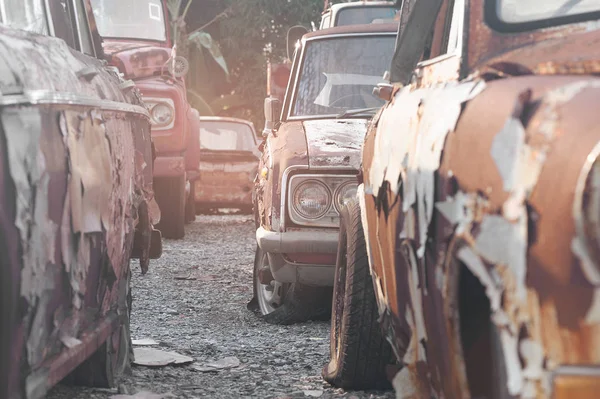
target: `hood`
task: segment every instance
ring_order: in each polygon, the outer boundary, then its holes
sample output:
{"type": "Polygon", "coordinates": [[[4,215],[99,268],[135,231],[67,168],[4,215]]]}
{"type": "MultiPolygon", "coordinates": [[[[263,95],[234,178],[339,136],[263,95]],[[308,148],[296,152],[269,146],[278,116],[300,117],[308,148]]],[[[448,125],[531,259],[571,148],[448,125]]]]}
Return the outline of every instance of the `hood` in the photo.
{"type": "Polygon", "coordinates": [[[168,75],[166,64],[171,56],[171,48],[161,47],[146,43],[122,42],[109,42],[104,44],[104,50],[110,64],[118,67],[121,72],[125,74],[126,79],[139,79],[161,74],[161,70],[168,75]]]}
{"type": "Polygon", "coordinates": [[[572,33],[559,38],[545,40],[507,52],[486,62],[485,66],[493,67],[504,64],[514,71],[514,66],[518,66],[519,74],[528,74],[532,73],[545,75],[562,74],[600,74],[600,29],[587,32],[572,33]]]}
{"type": "Polygon", "coordinates": [[[309,162],[309,167],[346,167],[355,169],[359,169],[360,165],[361,149],[367,129],[368,120],[362,119],[342,119],[338,120],[312,120],[303,122],[307,143],[309,162]]]}

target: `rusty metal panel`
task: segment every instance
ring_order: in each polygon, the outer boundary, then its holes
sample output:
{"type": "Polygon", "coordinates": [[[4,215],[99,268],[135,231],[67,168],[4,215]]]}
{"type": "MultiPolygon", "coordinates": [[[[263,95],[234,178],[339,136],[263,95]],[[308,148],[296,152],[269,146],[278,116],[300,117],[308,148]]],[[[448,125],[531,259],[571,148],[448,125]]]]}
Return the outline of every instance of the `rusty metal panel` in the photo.
{"type": "Polygon", "coordinates": [[[410,85],[399,90],[368,135],[363,150],[364,185],[361,206],[380,311],[386,332],[404,366],[393,381],[399,397],[468,397],[469,393],[465,360],[456,323],[457,268],[464,264],[484,287],[489,301],[493,328],[497,331],[508,392],[521,397],[550,397],[552,372],[560,365],[600,364],[599,274],[594,210],[598,209],[593,165],[600,150],[600,121],[591,109],[600,88],[597,79],[570,77],[524,77],[485,83],[476,77],[461,83],[419,82],[420,88],[410,85]],[[591,219],[576,232],[577,217],[587,213],[591,219]]]}
{"type": "MultiPolygon", "coordinates": [[[[144,204],[152,204],[152,161],[149,119],[136,91],[120,91],[121,78],[99,61],[72,51],[61,40],[0,28],[0,60],[14,80],[4,79],[0,82],[0,177],[0,247],[2,254],[2,305],[13,309],[3,321],[0,367],[1,397],[40,397],[96,349],[112,332],[114,314],[122,299],[129,271],[129,259],[136,229],[149,234],[152,229],[149,216],[143,217],[144,204]]],[[[144,272],[147,268],[147,257],[142,254],[141,265],[144,272]]]]}

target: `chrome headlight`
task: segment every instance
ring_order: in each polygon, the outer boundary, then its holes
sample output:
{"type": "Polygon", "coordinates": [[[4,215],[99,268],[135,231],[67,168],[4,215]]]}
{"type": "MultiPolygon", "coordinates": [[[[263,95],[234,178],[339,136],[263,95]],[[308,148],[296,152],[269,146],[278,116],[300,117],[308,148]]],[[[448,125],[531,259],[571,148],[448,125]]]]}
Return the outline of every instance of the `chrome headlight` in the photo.
{"type": "Polygon", "coordinates": [[[356,197],[358,186],[357,182],[347,182],[338,187],[335,196],[335,200],[334,204],[338,212],[341,212],[342,208],[350,201],[356,197]]]}
{"type": "Polygon", "coordinates": [[[292,205],[297,213],[302,217],[310,220],[319,219],[325,215],[331,205],[331,194],[327,186],[323,183],[317,180],[309,180],[302,183],[295,188],[293,195],[292,205]]]}
{"type": "Polygon", "coordinates": [[[348,200],[356,196],[357,184],[355,175],[311,174],[296,174],[289,178],[289,187],[286,191],[286,201],[283,205],[282,214],[288,210],[289,218],[294,224],[303,226],[324,227],[334,228],[339,226],[339,212],[348,200]]]}
{"type": "Polygon", "coordinates": [[[152,119],[154,125],[161,127],[169,125],[173,121],[174,117],[174,109],[167,103],[158,103],[152,107],[151,112],[152,119]]]}
{"type": "Polygon", "coordinates": [[[170,129],[174,126],[174,122],[176,114],[174,101],[169,98],[148,98],[144,97],[143,99],[149,111],[151,117],[152,129],[155,130],[165,130],[170,129]]]}

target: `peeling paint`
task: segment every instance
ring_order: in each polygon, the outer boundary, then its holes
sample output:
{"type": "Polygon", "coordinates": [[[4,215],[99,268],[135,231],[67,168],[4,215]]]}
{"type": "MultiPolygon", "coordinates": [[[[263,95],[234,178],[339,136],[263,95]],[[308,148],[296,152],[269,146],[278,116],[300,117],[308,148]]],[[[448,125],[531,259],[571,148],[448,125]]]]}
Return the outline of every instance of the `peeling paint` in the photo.
{"type": "Polygon", "coordinates": [[[363,119],[341,119],[339,120],[309,120],[303,121],[304,130],[308,147],[309,162],[309,166],[329,166],[333,167],[346,166],[357,170],[360,165],[360,153],[361,147],[367,128],[367,121],[363,119]]]}
{"type": "Polygon", "coordinates": [[[6,321],[6,341],[11,347],[10,370],[4,369],[6,359],[0,359],[0,372],[8,381],[8,388],[0,385],[0,397],[41,397],[103,343],[117,323],[112,318],[120,294],[118,286],[128,274],[135,229],[151,231],[152,224],[141,225],[139,216],[140,204],[152,201],[152,165],[149,121],[135,90],[125,95],[117,88],[121,80],[100,61],[73,51],[61,40],[0,27],[0,60],[7,77],[0,79],[0,160],[5,167],[0,168],[0,200],[2,204],[16,203],[15,211],[11,206],[5,207],[0,223],[1,231],[15,231],[16,240],[2,238],[9,252],[21,254],[2,266],[9,277],[3,284],[16,288],[7,305],[19,310],[18,318],[6,321]],[[82,79],[81,70],[94,78],[82,79]]]}

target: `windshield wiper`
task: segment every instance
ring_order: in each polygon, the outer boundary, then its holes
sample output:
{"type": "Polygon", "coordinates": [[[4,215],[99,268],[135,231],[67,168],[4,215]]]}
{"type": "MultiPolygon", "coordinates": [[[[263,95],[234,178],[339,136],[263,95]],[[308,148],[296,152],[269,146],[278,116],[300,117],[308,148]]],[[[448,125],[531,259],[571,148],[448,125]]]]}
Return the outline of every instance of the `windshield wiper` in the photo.
{"type": "Polygon", "coordinates": [[[369,107],[371,108],[352,109],[346,110],[337,115],[336,118],[339,119],[348,116],[356,115],[366,113],[373,113],[381,108],[382,107],[369,107]]]}

